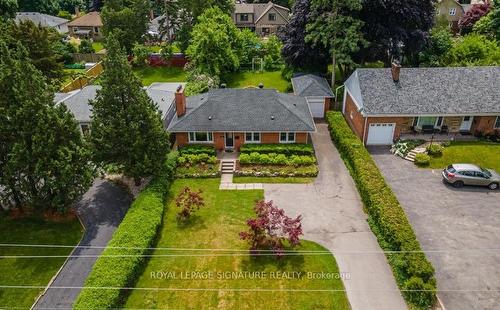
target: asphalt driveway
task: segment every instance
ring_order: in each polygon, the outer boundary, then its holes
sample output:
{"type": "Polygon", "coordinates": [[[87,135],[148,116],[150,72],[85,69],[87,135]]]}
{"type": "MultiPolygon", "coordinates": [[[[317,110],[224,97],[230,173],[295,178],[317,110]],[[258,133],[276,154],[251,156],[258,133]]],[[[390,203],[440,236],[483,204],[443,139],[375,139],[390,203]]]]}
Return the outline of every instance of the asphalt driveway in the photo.
{"type": "Polygon", "coordinates": [[[500,302],[500,190],[492,191],[486,188],[468,187],[457,189],[443,183],[439,170],[417,168],[414,164],[392,155],[386,147],[370,148],[372,155],[385,178],[397,196],[408,217],[427,256],[435,267],[438,284],[439,296],[447,309],[497,309],[500,302]]]}
{"type": "Polygon", "coordinates": [[[82,287],[94,264],[98,257],[76,257],[81,255],[85,256],[92,255],[98,256],[104,250],[101,248],[88,248],[89,246],[94,247],[105,247],[111,238],[113,233],[120,223],[130,206],[131,200],[125,191],[109,181],[98,179],[84,196],[81,201],[77,204],[77,211],[86,229],[83,237],[80,243],[66,262],[62,269],[49,288],[36,304],[34,309],[71,309],[73,304],[80,292],[80,289],[60,288],[52,288],[55,287],[82,287]]]}
{"type": "Polygon", "coordinates": [[[363,205],[354,183],[339,154],[332,142],[326,124],[317,124],[318,131],[312,135],[320,172],[313,184],[264,184],[266,200],[273,200],[279,208],[283,208],[289,216],[303,215],[302,225],[305,239],[314,241],[329,249],[334,255],[339,267],[340,272],[346,276],[343,280],[352,309],[382,309],[386,310],[399,309],[406,309],[406,305],[397,287],[391,270],[384,255],[367,223],[367,217],[363,210],[363,205]]]}

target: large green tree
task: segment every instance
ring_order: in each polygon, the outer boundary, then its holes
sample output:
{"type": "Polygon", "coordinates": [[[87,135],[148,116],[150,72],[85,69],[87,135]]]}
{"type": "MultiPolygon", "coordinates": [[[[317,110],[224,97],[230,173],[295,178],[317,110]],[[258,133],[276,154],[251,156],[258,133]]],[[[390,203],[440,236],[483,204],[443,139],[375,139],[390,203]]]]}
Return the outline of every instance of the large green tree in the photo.
{"type": "Polygon", "coordinates": [[[60,8],[59,0],[18,0],[19,7],[20,11],[29,12],[37,12],[49,14],[56,15],[60,8]]]}
{"type": "Polygon", "coordinates": [[[193,29],[191,35],[192,39],[186,53],[192,63],[200,72],[218,76],[222,74],[236,70],[239,66],[239,61],[241,53],[241,43],[239,31],[234,24],[230,16],[217,7],[206,10],[198,19],[198,22],[193,29]]]}
{"type": "Polygon", "coordinates": [[[103,30],[104,35],[107,36],[112,32],[116,35],[121,46],[125,48],[128,53],[130,53],[135,43],[141,43],[148,28],[150,5],[149,0],[107,0],[102,10],[103,30]]]}
{"type": "Polygon", "coordinates": [[[8,41],[9,46],[14,47],[19,41],[27,49],[29,58],[34,66],[43,73],[43,75],[49,79],[51,83],[57,84],[63,75],[63,64],[64,60],[62,56],[59,52],[60,38],[56,31],[50,28],[37,25],[28,20],[17,24],[12,22],[2,31],[5,39],[8,41]]]}
{"type": "Polygon", "coordinates": [[[102,164],[113,164],[119,166],[127,176],[135,178],[136,184],[140,183],[141,178],[153,175],[161,169],[169,149],[169,137],[163,126],[158,108],[151,100],[142,87],[141,83],[133,73],[126,56],[119,44],[114,33],[109,33],[106,44],[107,54],[104,63],[104,71],[101,82],[102,88],[97,94],[96,99],[90,102],[93,109],[90,139],[95,161],[102,164]]]}
{"type": "Polygon", "coordinates": [[[20,208],[28,206],[38,211],[48,210],[63,211],[78,199],[89,187],[93,179],[93,169],[90,164],[90,153],[85,146],[76,121],[64,105],[55,105],[54,100],[53,89],[47,85],[45,77],[30,63],[26,49],[19,44],[9,50],[5,42],[0,41],[0,108],[0,189],[0,196],[2,203],[20,208]]]}
{"type": "Polygon", "coordinates": [[[361,32],[362,22],[354,16],[362,7],[361,0],[312,0],[309,23],[306,27],[307,32],[306,41],[311,43],[315,46],[321,47],[329,51],[332,61],[332,79],[331,84],[334,89],[336,76],[335,73],[337,65],[342,73],[346,72],[354,66],[353,54],[359,51],[362,46],[366,44],[361,32]]]}
{"type": "Polygon", "coordinates": [[[496,38],[500,43],[500,0],[493,0],[493,9],[491,13],[491,26],[495,33],[496,38]]]}

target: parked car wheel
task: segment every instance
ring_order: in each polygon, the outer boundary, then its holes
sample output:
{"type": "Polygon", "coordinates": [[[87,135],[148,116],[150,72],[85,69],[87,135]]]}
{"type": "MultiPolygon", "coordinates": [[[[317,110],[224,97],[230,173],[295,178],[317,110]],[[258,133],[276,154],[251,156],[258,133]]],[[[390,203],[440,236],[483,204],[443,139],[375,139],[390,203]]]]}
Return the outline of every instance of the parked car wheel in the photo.
{"type": "Polygon", "coordinates": [[[452,184],[455,188],[460,188],[464,186],[464,182],[462,181],[457,181],[452,184]]]}
{"type": "Polygon", "coordinates": [[[499,184],[497,183],[492,183],[488,185],[489,189],[494,190],[495,190],[499,188],[499,184]]]}

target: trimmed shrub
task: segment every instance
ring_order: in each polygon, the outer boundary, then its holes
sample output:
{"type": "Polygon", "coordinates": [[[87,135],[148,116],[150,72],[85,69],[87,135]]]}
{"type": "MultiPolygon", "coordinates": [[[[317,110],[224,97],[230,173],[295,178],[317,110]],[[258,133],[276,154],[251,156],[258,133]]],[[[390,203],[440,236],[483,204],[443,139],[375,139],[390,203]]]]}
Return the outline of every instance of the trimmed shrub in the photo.
{"type": "Polygon", "coordinates": [[[420,166],[428,166],[430,163],[430,156],[424,153],[420,153],[415,155],[415,159],[414,161],[415,165],[420,166]]]}
{"type": "Polygon", "coordinates": [[[287,156],[283,154],[270,153],[268,154],[262,154],[257,152],[253,152],[249,154],[242,153],[239,157],[240,164],[243,165],[261,164],[268,165],[276,165],[281,166],[285,165],[290,166],[300,166],[313,165],[316,163],[316,159],[314,156],[302,155],[295,155],[287,156]]]}
{"type": "Polygon", "coordinates": [[[201,163],[208,164],[214,164],[217,162],[217,158],[214,156],[203,153],[199,153],[201,154],[185,154],[177,158],[177,162],[179,166],[188,165],[192,165],[201,163]]]}
{"type": "Polygon", "coordinates": [[[308,144],[243,144],[240,149],[240,154],[249,154],[255,152],[263,154],[274,153],[278,154],[293,155],[314,155],[314,149],[312,145],[308,144]]]}
{"type": "Polygon", "coordinates": [[[179,149],[179,153],[181,156],[187,154],[205,154],[213,156],[216,156],[216,151],[214,147],[213,146],[203,145],[187,145],[179,149]]]}
{"type": "Polygon", "coordinates": [[[443,152],[444,149],[445,148],[438,144],[430,144],[426,149],[428,154],[432,156],[441,156],[443,152]]]}
{"type": "Polygon", "coordinates": [[[387,251],[404,251],[400,253],[387,253],[388,261],[392,269],[399,287],[408,303],[420,309],[427,309],[434,303],[436,286],[433,267],[421,250],[420,245],[402,207],[392,191],[385,181],[378,168],[368,152],[359,139],[351,130],[341,112],[327,112],[327,118],[332,138],[336,145],[357,186],[359,192],[367,211],[371,228],[376,236],[381,247],[387,251]],[[414,287],[424,287],[426,292],[407,290],[414,287]]]}
{"type": "Polygon", "coordinates": [[[148,248],[153,247],[159,229],[162,223],[164,208],[164,203],[168,193],[175,170],[177,153],[173,152],[168,156],[162,172],[137,196],[120,225],[114,233],[112,238],[108,245],[96,262],[74,306],[75,309],[103,309],[118,308],[124,295],[123,290],[111,289],[95,289],[101,287],[130,287],[134,285],[147,259],[144,255],[149,253],[148,248]],[[108,256],[125,255],[122,257],[110,257],[108,256]]]}

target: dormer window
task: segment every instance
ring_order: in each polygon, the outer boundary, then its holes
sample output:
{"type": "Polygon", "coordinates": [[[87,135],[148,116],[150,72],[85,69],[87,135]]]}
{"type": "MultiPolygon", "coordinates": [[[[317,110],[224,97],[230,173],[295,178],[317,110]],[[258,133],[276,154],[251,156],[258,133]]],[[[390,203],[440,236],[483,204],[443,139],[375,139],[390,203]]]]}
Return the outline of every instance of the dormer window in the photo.
{"type": "Polygon", "coordinates": [[[269,16],[269,21],[276,21],[276,14],[274,13],[269,13],[269,14],[268,18],[269,16]]]}
{"type": "Polygon", "coordinates": [[[241,21],[245,22],[249,20],[249,18],[248,14],[240,14],[240,21],[241,21]]]}

